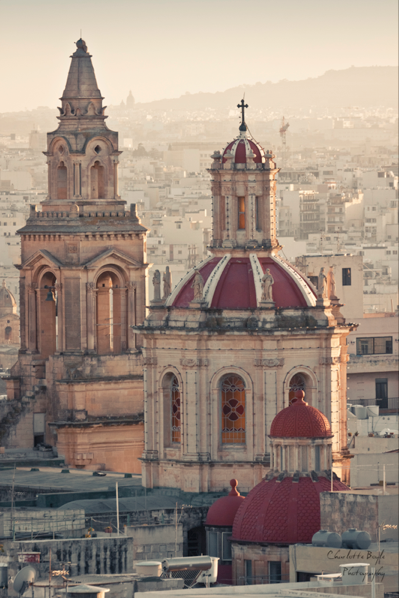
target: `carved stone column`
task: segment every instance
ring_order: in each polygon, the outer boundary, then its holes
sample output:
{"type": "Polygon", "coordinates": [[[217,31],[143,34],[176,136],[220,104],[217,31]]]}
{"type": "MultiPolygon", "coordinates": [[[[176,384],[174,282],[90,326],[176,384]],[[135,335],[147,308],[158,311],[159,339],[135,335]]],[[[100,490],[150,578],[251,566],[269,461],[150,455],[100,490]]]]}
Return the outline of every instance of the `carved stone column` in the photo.
{"type": "Polygon", "coordinates": [[[127,282],[127,329],[126,333],[127,341],[127,350],[135,350],[136,346],[136,335],[131,327],[136,325],[136,283],[131,281],[127,282]]]}
{"type": "Polygon", "coordinates": [[[88,351],[92,353],[96,351],[96,289],[94,282],[89,282],[86,284],[87,316],[87,345],[88,351]]]}
{"type": "Polygon", "coordinates": [[[31,352],[37,352],[38,348],[37,337],[37,323],[38,318],[37,309],[37,299],[36,295],[37,287],[37,283],[30,283],[28,286],[28,315],[27,319],[28,335],[28,350],[31,352]]]}
{"type": "Polygon", "coordinates": [[[56,309],[57,309],[58,327],[58,335],[57,352],[62,352],[65,348],[65,341],[64,343],[65,335],[65,321],[64,308],[63,285],[59,282],[55,282],[55,288],[57,300],[57,304],[56,309]]]}

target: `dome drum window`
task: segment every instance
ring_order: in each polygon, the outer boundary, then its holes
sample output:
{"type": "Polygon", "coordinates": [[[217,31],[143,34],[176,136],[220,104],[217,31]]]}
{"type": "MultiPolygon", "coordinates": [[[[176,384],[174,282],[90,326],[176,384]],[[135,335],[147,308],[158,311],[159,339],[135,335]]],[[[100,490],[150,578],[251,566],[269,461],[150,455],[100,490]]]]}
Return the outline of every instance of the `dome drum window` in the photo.
{"type": "Polygon", "coordinates": [[[221,410],[222,432],[222,444],[245,444],[245,386],[243,381],[239,376],[233,375],[229,375],[222,380],[221,387],[221,410]]]}

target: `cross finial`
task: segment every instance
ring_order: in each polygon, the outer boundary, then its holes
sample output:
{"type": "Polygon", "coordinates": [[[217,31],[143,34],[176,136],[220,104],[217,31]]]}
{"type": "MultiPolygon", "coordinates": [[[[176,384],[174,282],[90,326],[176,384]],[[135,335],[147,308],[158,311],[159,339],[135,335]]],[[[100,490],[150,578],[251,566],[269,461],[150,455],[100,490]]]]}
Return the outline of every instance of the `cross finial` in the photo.
{"type": "Polygon", "coordinates": [[[242,99],[240,103],[240,104],[237,105],[237,108],[241,108],[242,116],[242,120],[241,124],[239,128],[240,131],[246,131],[247,129],[245,121],[245,108],[248,108],[248,104],[246,104],[244,103],[244,99],[242,99]]]}

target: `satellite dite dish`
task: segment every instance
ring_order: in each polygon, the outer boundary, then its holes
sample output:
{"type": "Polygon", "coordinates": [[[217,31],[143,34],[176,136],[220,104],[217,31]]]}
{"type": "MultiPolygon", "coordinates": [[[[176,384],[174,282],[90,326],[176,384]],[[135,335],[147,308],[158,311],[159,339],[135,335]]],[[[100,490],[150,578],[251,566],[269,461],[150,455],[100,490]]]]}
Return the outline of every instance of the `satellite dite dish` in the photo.
{"type": "Polygon", "coordinates": [[[21,596],[26,590],[29,586],[31,584],[35,581],[36,575],[36,571],[33,567],[28,566],[20,570],[16,576],[14,580],[14,590],[21,596]]]}

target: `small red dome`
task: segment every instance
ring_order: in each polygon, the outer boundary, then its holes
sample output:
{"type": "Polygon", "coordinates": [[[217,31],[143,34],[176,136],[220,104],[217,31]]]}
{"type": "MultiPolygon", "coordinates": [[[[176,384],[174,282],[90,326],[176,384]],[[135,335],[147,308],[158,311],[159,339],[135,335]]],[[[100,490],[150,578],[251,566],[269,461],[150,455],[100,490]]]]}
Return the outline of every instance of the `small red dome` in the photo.
{"type": "Polygon", "coordinates": [[[245,137],[241,137],[236,139],[228,144],[223,152],[223,162],[227,161],[226,160],[225,155],[227,151],[231,151],[233,155],[233,163],[245,164],[247,160],[247,156],[251,151],[254,155],[254,159],[253,157],[255,163],[263,163],[264,159],[265,153],[262,147],[253,140],[245,137]]]}
{"type": "MultiPolygon", "coordinates": [[[[316,483],[309,477],[300,477],[297,482],[293,482],[293,478],[285,478],[279,483],[276,477],[269,481],[264,480],[252,489],[240,507],[234,520],[232,535],[232,540],[252,542],[293,544],[298,543],[310,543],[314,534],[320,529],[320,501],[319,496],[321,492],[327,492],[331,490],[331,481],[325,477],[320,477],[316,483]]],[[[349,487],[337,480],[333,480],[333,491],[347,491],[349,487]]]]}
{"type": "Polygon", "coordinates": [[[236,489],[237,485],[237,480],[233,479],[229,482],[232,488],[228,495],[220,498],[212,505],[208,511],[205,525],[209,526],[232,527],[236,513],[243,502],[245,500],[236,489]]]}
{"type": "Polygon", "coordinates": [[[332,435],[330,424],[326,416],[317,409],[307,404],[303,399],[305,395],[303,391],[297,391],[294,401],[291,405],[278,413],[271,424],[270,437],[295,438],[295,437],[312,438],[316,438],[331,437],[332,435]]]}

